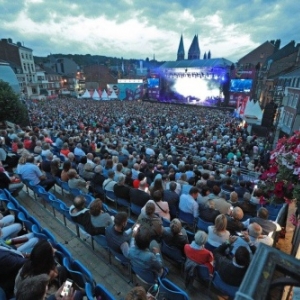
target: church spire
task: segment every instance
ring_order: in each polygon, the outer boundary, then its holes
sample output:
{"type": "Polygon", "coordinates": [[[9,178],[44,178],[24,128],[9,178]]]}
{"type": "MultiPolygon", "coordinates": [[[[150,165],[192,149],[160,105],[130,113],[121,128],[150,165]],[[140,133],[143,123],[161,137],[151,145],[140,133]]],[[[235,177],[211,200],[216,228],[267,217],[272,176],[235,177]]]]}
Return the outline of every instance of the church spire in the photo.
{"type": "Polygon", "coordinates": [[[180,41],[177,54],[177,61],[182,60],[184,60],[185,54],[183,40],[183,36],[181,35],[180,41]]]}
{"type": "Polygon", "coordinates": [[[198,38],[198,35],[195,35],[192,42],[188,52],[188,60],[199,59],[200,59],[200,50],[198,38]]]}

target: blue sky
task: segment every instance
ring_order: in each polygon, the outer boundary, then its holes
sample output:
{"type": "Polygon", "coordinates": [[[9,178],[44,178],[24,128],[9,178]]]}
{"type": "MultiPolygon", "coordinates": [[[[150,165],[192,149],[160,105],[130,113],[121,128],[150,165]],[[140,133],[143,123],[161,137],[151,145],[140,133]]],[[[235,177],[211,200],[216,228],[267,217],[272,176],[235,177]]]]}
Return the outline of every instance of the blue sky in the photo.
{"type": "Polygon", "coordinates": [[[292,40],[300,41],[299,21],[297,17],[299,10],[299,3],[294,0],[180,0],[83,0],[0,0],[0,18],[1,38],[12,38],[14,42],[20,41],[34,50],[34,55],[41,56],[51,53],[92,54],[130,58],[152,58],[154,53],[157,60],[175,60],[181,32],[183,35],[186,54],[194,35],[198,33],[201,53],[211,51],[213,57],[224,57],[235,62],[250,51],[267,40],[281,39],[281,47],[292,40]]]}

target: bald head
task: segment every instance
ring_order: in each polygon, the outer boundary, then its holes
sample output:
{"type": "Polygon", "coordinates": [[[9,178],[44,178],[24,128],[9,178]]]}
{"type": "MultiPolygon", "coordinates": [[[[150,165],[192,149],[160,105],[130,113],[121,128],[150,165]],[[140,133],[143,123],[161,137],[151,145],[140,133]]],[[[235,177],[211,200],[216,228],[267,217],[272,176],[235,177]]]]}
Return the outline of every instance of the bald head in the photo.
{"type": "Polygon", "coordinates": [[[234,207],[232,213],[232,217],[237,220],[241,220],[242,219],[244,215],[243,210],[239,207],[234,207]]]}

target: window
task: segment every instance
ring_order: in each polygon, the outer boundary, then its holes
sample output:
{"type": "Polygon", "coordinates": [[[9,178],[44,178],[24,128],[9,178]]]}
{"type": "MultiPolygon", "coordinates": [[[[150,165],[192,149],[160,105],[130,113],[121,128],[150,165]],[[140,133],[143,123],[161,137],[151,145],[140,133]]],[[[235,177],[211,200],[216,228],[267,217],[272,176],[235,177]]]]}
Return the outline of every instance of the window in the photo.
{"type": "Polygon", "coordinates": [[[287,125],[290,129],[292,124],[293,119],[293,115],[290,113],[288,123],[287,125]]]}
{"type": "Polygon", "coordinates": [[[22,52],[21,55],[22,59],[24,59],[24,54],[22,52]]]}
{"type": "Polygon", "coordinates": [[[287,106],[292,106],[294,95],[293,93],[289,93],[288,101],[287,106]]]}
{"type": "Polygon", "coordinates": [[[297,80],[297,82],[296,87],[300,87],[300,76],[297,80]]]}
{"type": "Polygon", "coordinates": [[[34,68],[33,64],[31,64],[31,68],[32,72],[34,72],[34,68]]]}
{"type": "Polygon", "coordinates": [[[26,59],[28,59],[28,55],[26,53],[25,55],[26,59]]]}
{"type": "Polygon", "coordinates": [[[293,102],[293,108],[297,108],[298,104],[299,96],[299,94],[295,94],[293,102]]]}
{"type": "Polygon", "coordinates": [[[295,79],[296,78],[292,78],[291,81],[291,85],[289,86],[293,87],[295,79]]]}
{"type": "Polygon", "coordinates": [[[24,71],[27,71],[26,64],[24,62],[23,65],[24,71]]]}

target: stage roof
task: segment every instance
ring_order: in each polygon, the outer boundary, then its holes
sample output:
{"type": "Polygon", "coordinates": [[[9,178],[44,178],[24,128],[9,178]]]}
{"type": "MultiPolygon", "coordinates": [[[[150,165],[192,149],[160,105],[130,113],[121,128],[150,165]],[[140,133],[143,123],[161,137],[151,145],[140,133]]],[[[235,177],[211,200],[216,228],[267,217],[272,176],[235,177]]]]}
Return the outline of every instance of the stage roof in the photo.
{"type": "Polygon", "coordinates": [[[226,68],[231,66],[232,62],[224,58],[214,58],[212,59],[189,60],[171,61],[166,62],[160,66],[161,69],[174,68],[212,68],[217,67],[226,68]]]}

